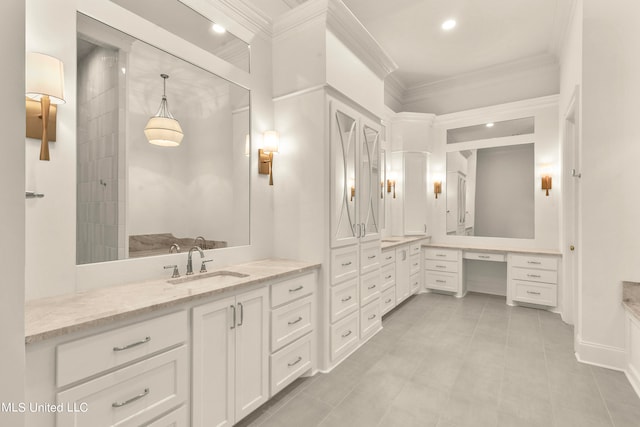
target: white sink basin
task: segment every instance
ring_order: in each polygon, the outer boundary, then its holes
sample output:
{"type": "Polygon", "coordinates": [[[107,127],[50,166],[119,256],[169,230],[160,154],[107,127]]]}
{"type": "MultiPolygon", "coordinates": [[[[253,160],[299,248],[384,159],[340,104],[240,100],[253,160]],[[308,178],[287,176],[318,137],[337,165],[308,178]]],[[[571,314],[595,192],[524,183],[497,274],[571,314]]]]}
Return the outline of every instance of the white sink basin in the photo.
{"type": "Polygon", "coordinates": [[[221,270],[207,273],[197,274],[187,276],[168,280],[167,282],[174,285],[197,281],[205,279],[209,282],[212,280],[223,282],[224,281],[233,281],[238,278],[248,277],[248,274],[240,273],[232,271],[221,270]]]}

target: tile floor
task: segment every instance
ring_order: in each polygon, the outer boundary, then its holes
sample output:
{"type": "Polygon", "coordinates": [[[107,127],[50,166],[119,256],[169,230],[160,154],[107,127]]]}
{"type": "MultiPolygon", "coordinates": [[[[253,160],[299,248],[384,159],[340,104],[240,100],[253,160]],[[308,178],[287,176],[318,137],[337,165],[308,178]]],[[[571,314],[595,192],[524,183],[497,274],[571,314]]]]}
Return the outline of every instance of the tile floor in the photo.
{"type": "Polygon", "coordinates": [[[385,317],[382,331],[330,373],[297,380],[238,425],[256,427],[327,427],[331,426],[362,427],[463,427],[467,426],[560,427],[640,427],[640,401],[623,373],[577,363],[573,353],[573,328],[563,323],[558,314],[527,308],[506,306],[504,298],[472,293],[461,299],[435,294],[422,294],[414,297],[385,317]]]}

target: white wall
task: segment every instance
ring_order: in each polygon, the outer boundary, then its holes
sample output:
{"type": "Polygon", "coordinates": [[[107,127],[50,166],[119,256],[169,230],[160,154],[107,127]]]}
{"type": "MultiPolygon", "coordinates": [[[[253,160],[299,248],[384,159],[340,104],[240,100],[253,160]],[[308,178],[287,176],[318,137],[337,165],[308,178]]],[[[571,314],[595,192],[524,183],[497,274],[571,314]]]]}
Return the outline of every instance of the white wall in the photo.
{"type": "Polygon", "coordinates": [[[638,225],[640,169],[637,164],[640,157],[640,128],[637,123],[640,109],[640,63],[636,41],[640,38],[640,3],[635,0],[620,0],[613,5],[597,0],[584,0],[582,87],[582,242],[583,267],[582,272],[582,341],[578,353],[583,360],[620,367],[624,364],[624,313],[621,303],[622,281],[640,281],[640,229],[638,225]]]}
{"type": "MultiPolygon", "coordinates": [[[[27,50],[42,51],[58,57],[65,63],[65,86],[67,103],[58,109],[58,141],[52,144],[51,162],[27,163],[26,182],[30,188],[46,194],[45,199],[40,199],[28,207],[26,215],[26,291],[28,299],[74,292],[79,290],[164,277],[166,273],[161,266],[171,263],[186,264],[185,254],[181,254],[79,266],[75,265],[76,179],[76,154],[75,133],[76,125],[75,92],[76,70],[76,7],[138,38],[147,39],[203,68],[210,69],[225,78],[252,87],[252,136],[257,136],[264,130],[273,128],[273,110],[271,98],[271,43],[259,35],[251,40],[252,66],[250,75],[185,44],[177,37],[143,21],[106,0],[62,0],[54,2],[43,0],[28,0],[26,22],[27,50]]],[[[272,252],[272,237],[273,205],[271,193],[264,176],[258,176],[255,150],[251,152],[251,245],[214,251],[207,256],[214,259],[213,268],[270,256],[272,252]]],[[[37,158],[39,146],[38,141],[27,140],[26,158],[37,158]]]]}
{"type": "MultiPolygon", "coordinates": [[[[23,145],[25,126],[24,81],[24,20],[25,8],[23,0],[6,0],[0,7],[0,39],[5,41],[0,44],[0,55],[3,59],[0,69],[0,85],[4,100],[0,106],[0,120],[3,130],[3,142],[0,147],[0,198],[2,205],[0,212],[0,253],[5,264],[2,280],[2,296],[0,300],[0,340],[2,347],[0,354],[0,402],[20,402],[24,400],[25,351],[24,346],[24,287],[25,243],[24,239],[25,223],[24,215],[25,211],[24,186],[25,152],[23,145]]],[[[24,417],[20,414],[2,413],[0,417],[2,425],[20,426],[24,424],[24,417]]],[[[37,157],[33,157],[27,162],[38,162],[37,157]]],[[[39,201],[27,199],[27,204],[39,201]]]]}

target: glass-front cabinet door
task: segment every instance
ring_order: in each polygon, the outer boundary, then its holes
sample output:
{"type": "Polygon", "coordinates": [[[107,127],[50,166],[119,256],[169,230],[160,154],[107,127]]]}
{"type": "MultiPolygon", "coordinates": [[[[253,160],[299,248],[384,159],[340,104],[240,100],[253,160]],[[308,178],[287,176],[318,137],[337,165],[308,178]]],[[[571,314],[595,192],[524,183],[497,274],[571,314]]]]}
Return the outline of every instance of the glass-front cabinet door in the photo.
{"type": "Polygon", "coordinates": [[[357,242],[360,235],[360,228],[358,224],[358,213],[357,209],[360,186],[357,170],[358,124],[356,112],[332,100],[330,109],[331,165],[331,247],[341,246],[357,242]]]}
{"type": "Polygon", "coordinates": [[[361,188],[359,200],[359,221],[361,228],[361,240],[373,240],[378,238],[380,229],[379,224],[380,182],[381,178],[380,161],[380,127],[367,120],[363,120],[360,143],[360,188],[361,188]]]}

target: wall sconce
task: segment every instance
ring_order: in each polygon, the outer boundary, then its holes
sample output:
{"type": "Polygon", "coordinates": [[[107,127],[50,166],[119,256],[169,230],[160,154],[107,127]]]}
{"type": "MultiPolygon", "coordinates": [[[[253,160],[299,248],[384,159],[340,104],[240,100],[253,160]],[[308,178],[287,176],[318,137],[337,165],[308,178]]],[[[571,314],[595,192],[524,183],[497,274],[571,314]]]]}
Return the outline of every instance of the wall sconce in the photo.
{"type": "Polygon", "coordinates": [[[179,123],[172,115],[169,110],[166,94],[166,80],[170,77],[166,74],[160,74],[163,81],[163,94],[159,108],[155,116],[151,117],[147,123],[144,130],[145,136],[150,144],[166,147],[174,147],[179,146],[183,138],[183,132],[179,123]]]}
{"type": "Polygon", "coordinates": [[[552,188],[552,178],[550,175],[546,174],[542,176],[541,181],[541,188],[542,190],[546,190],[546,196],[549,196],[549,192],[552,188]]]}
{"type": "Polygon", "coordinates": [[[259,149],[259,165],[258,170],[259,174],[269,174],[269,185],[273,185],[273,176],[272,172],[273,166],[273,154],[279,152],[279,132],[272,130],[263,132],[263,148],[259,149]]]}
{"type": "Polygon", "coordinates": [[[442,193],[442,182],[440,181],[435,181],[434,184],[434,190],[435,198],[438,199],[438,195],[442,193]]]}
{"type": "Polygon", "coordinates": [[[387,193],[391,193],[393,188],[393,197],[395,200],[396,196],[396,180],[394,179],[388,179],[387,182],[387,193]]]}
{"type": "Polygon", "coordinates": [[[26,61],[25,92],[27,97],[26,108],[27,113],[26,122],[26,136],[30,138],[41,138],[40,160],[50,161],[49,141],[56,141],[55,124],[56,120],[55,107],[51,116],[50,104],[64,104],[64,65],[59,59],[40,53],[31,52],[27,54],[26,61]],[[40,102],[39,109],[37,104],[32,101],[40,102]],[[36,113],[40,109],[40,115],[36,113]]]}

